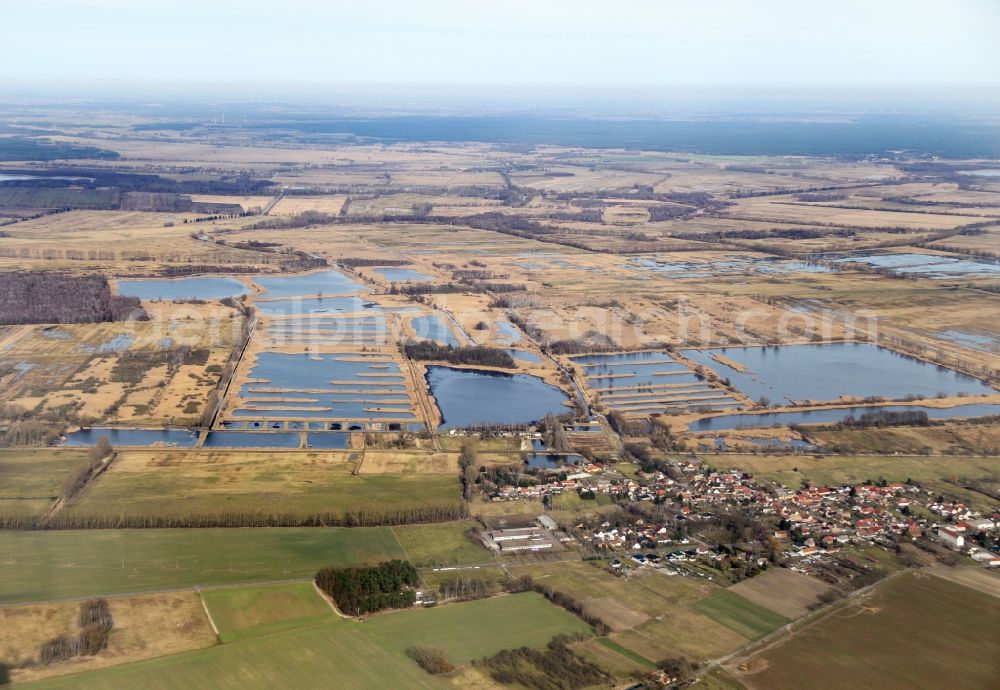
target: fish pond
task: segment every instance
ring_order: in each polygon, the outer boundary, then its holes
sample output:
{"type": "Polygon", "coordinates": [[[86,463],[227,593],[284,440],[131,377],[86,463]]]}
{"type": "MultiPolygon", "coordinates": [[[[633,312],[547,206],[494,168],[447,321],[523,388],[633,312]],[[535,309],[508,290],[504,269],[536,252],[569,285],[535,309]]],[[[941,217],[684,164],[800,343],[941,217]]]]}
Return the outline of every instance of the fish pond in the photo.
{"type": "Polygon", "coordinates": [[[753,399],[767,398],[773,402],[812,401],[834,401],[844,396],[862,398],[879,396],[889,399],[901,399],[911,396],[933,397],[942,393],[949,396],[963,394],[976,395],[996,393],[991,387],[979,380],[947,368],[922,361],[870,343],[828,343],[824,344],[759,347],[736,347],[701,350],[683,350],[682,355],[715,371],[722,378],[728,378],[737,389],[753,399]],[[740,371],[718,360],[734,363],[740,371]]]}
{"type": "Polygon", "coordinates": [[[199,436],[198,432],[186,429],[89,428],[71,432],[61,445],[70,446],[93,446],[103,437],[107,437],[112,446],[129,447],[160,446],[181,447],[190,448],[196,446],[199,436]]]}
{"type": "Polygon", "coordinates": [[[549,414],[559,415],[569,411],[565,404],[569,396],[559,388],[546,383],[540,378],[524,374],[510,374],[488,371],[428,365],[426,378],[443,418],[442,428],[460,428],[485,424],[522,424],[540,420],[549,414]]]}
{"type": "Polygon", "coordinates": [[[837,423],[850,416],[857,418],[866,413],[885,412],[924,411],[932,419],[944,419],[1000,415],[1000,404],[967,404],[946,408],[938,408],[914,405],[864,406],[817,410],[809,410],[756,414],[735,414],[707,418],[692,422],[689,426],[689,431],[719,431],[748,428],[763,428],[777,425],[816,424],[826,424],[837,423]]]}
{"type": "Polygon", "coordinates": [[[199,299],[219,299],[247,294],[249,289],[240,281],[230,277],[210,276],[173,279],[121,279],[117,281],[119,294],[147,301],[173,301],[199,299]]]}
{"type": "Polygon", "coordinates": [[[374,267],[370,270],[380,275],[386,280],[390,282],[430,282],[436,279],[434,276],[411,269],[394,267],[374,267]]]}
{"type": "Polygon", "coordinates": [[[297,354],[274,352],[261,352],[238,393],[239,407],[232,413],[235,418],[281,419],[386,420],[415,421],[403,374],[395,360],[385,356],[358,354],[297,354]]]}
{"type": "Polygon", "coordinates": [[[456,347],[460,345],[459,341],[448,327],[443,320],[436,316],[432,315],[414,317],[411,321],[411,326],[414,330],[418,340],[432,340],[445,345],[450,345],[456,347]]]}
{"type": "Polygon", "coordinates": [[[300,296],[333,295],[355,295],[366,290],[364,285],[338,271],[332,270],[326,270],[306,274],[283,276],[256,276],[253,281],[266,291],[264,297],[271,298],[278,298],[300,296]]]}

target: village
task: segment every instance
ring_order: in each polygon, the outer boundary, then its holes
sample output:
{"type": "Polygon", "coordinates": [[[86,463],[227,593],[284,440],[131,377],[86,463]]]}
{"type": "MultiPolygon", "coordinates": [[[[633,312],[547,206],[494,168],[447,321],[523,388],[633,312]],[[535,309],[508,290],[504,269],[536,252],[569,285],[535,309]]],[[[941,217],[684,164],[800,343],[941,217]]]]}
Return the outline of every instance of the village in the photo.
{"type": "Polygon", "coordinates": [[[646,565],[667,573],[737,581],[777,562],[795,571],[817,575],[846,557],[849,564],[859,549],[874,547],[898,552],[898,544],[909,542],[943,562],[957,562],[959,552],[988,568],[1000,567],[997,532],[1000,527],[1000,507],[985,515],[959,502],[948,500],[920,484],[871,480],[856,485],[787,487],[758,479],[739,469],[716,469],[694,455],[680,459],[660,461],[653,467],[628,471],[629,464],[604,464],[587,461],[533,469],[513,477],[501,475],[484,484],[484,499],[493,502],[539,500],[548,508],[562,494],[576,493],[582,500],[622,507],[615,516],[606,519],[602,510],[559,533],[548,515],[532,530],[533,542],[519,542],[518,550],[540,551],[568,541],[567,532],[580,542],[584,553],[611,558],[610,567],[618,573],[646,565]],[[721,523],[736,515],[757,524],[732,542],[722,543],[712,537],[721,523]],[[546,526],[557,536],[551,540],[545,536],[546,526]]]}

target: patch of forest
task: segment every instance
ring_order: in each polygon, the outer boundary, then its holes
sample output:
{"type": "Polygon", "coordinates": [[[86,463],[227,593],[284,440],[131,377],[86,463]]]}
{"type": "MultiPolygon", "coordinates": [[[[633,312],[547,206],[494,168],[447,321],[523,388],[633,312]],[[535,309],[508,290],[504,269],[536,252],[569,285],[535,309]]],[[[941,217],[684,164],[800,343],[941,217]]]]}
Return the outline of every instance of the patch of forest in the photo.
{"type": "Polygon", "coordinates": [[[0,325],[47,323],[91,323],[128,320],[147,320],[148,316],[136,298],[113,295],[106,277],[96,275],[76,276],[60,273],[28,272],[0,273],[0,325]]]}
{"type": "Polygon", "coordinates": [[[419,581],[417,570],[407,561],[394,559],[372,567],[325,568],[320,570],[315,577],[316,585],[334,600],[340,610],[350,615],[360,615],[390,608],[409,608],[416,602],[415,588],[419,581]]]}
{"type": "Polygon", "coordinates": [[[408,342],[405,346],[405,353],[410,359],[422,361],[445,361],[452,364],[467,365],[477,365],[507,368],[515,368],[514,358],[504,350],[480,346],[455,347],[448,345],[442,345],[432,341],[425,340],[417,342],[408,342]]]}

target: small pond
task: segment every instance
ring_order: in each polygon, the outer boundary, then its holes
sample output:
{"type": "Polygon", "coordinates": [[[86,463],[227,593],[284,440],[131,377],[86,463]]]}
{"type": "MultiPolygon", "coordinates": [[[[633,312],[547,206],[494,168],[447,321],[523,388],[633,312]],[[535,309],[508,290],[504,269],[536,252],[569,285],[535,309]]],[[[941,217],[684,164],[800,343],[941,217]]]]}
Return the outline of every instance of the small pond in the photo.
{"type": "Polygon", "coordinates": [[[434,276],[411,269],[394,267],[374,267],[370,270],[380,275],[386,280],[390,282],[429,282],[435,280],[434,276]]]}

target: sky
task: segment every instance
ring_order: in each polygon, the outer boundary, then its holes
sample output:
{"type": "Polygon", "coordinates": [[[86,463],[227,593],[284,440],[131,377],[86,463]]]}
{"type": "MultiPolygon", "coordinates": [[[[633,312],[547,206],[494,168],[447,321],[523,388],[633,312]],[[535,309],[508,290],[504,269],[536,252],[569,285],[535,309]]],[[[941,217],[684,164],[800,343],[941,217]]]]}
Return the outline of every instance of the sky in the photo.
{"type": "Polygon", "coordinates": [[[1000,0],[446,0],[170,0],[0,0],[4,39],[0,44],[0,85],[13,86],[186,83],[200,84],[293,84],[422,85],[591,90],[622,88],[727,89],[934,88],[1000,90],[1000,0]]]}

